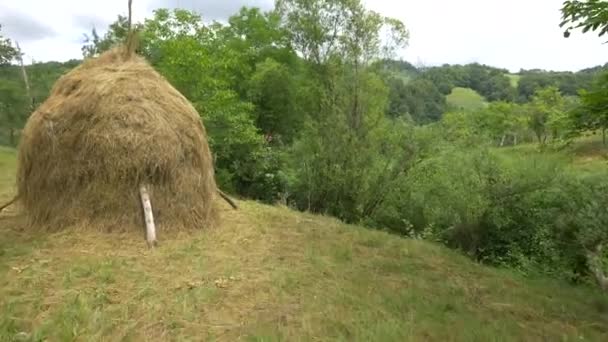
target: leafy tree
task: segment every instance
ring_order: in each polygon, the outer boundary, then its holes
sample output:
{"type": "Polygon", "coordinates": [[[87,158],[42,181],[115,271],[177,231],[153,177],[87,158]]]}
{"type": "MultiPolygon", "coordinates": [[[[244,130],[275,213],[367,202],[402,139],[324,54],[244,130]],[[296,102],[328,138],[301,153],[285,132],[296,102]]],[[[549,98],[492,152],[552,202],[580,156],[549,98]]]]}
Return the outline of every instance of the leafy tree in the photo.
{"type": "Polygon", "coordinates": [[[488,108],[482,111],[482,115],[485,115],[486,126],[494,141],[501,147],[505,145],[507,137],[511,137],[514,145],[517,144],[517,139],[522,135],[525,128],[525,116],[523,115],[521,106],[512,103],[502,102],[491,102],[488,108]]]}
{"type": "Polygon", "coordinates": [[[606,131],[608,128],[608,71],[607,71],[598,76],[590,90],[582,90],[580,94],[581,98],[581,107],[578,109],[572,112],[574,117],[573,119],[578,129],[588,130],[589,129],[593,130],[598,129],[602,130],[603,142],[606,145],[606,131]]]}
{"type": "Polygon", "coordinates": [[[561,127],[560,120],[565,119],[565,101],[557,87],[549,87],[537,91],[534,96],[529,106],[529,119],[528,123],[530,128],[536,135],[538,143],[542,144],[546,143],[547,137],[553,133],[553,138],[557,138],[559,133],[557,128],[561,127]]]}
{"type": "Polygon", "coordinates": [[[4,128],[8,130],[8,142],[10,146],[15,146],[17,142],[17,132],[22,128],[26,118],[26,113],[28,109],[28,102],[27,98],[24,94],[22,84],[18,82],[3,80],[0,84],[0,127],[4,128]]]}
{"type": "Polygon", "coordinates": [[[421,77],[432,82],[443,95],[448,95],[456,85],[460,83],[461,79],[454,77],[453,73],[450,72],[451,68],[447,66],[444,66],[440,68],[430,68],[423,72],[421,77]]]}
{"type": "MultiPolygon", "coordinates": [[[[391,102],[391,106],[398,104],[402,106],[401,110],[406,110],[400,114],[407,114],[417,123],[424,124],[440,120],[443,113],[446,107],[446,101],[445,97],[435,85],[431,81],[424,79],[416,79],[404,86],[402,92],[399,94],[400,98],[400,102],[391,102]]],[[[390,97],[393,99],[394,95],[390,97]]]]}
{"type": "Polygon", "coordinates": [[[278,12],[282,16],[284,26],[290,35],[292,45],[308,60],[318,65],[328,62],[332,56],[355,57],[361,61],[376,57],[382,52],[390,53],[390,50],[406,44],[409,37],[409,33],[402,22],[391,18],[381,16],[375,12],[366,10],[359,0],[277,0],[275,6],[278,12]],[[388,33],[385,46],[381,45],[380,31],[384,27],[388,33]]]}
{"type": "MultiPolygon", "coordinates": [[[[18,51],[13,47],[10,39],[2,36],[0,32],[0,66],[10,64],[10,62],[18,56],[18,51]]],[[[0,30],[1,32],[1,24],[0,26],[0,30]]]]}
{"type": "MultiPolygon", "coordinates": [[[[106,32],[103,36],[100,36],[96,28],[93,27],[90,34],[84,34],[84,44],[81,48],[84,57],[94,57],[120,43],[125,42],[129,31],[128,17],[119,14],[116,21],[110,24],[106,32]]],[[[139,30],[142,28],[142,24],[136,23],[132,25],[134,30],[139,30]]]]}
{"type": "Polygon", "coordinates": [[[527,73],[521,76],[518,82],[518,91],[520,102],[527,102],[531,100],[531,99],[539,89],[541,89],[553,86],[557,86],[557,83],[555,79],[551,77],[546,73],[540,73],[527,73]]]}
{"type": "Polygon", "coordinates": [[[608,2],[601,0],[575,1],[564,1],[563,6],[561,10],[562,14],[562,22],[560,23],[560,27],[568,26],[564,32],[564,37],[569,37],[572,29],[582,29],[583,34],[589,31],[598,31],[598,36],[602,36],[608,33],[608,2]]]}
{"type": "Polygon", "coordinates": [[[256,126],[260,128],[266,135],[274,140],[281,140],[286,143],[289,143],[301,126],[302,118],[297,111],[295,107],[295,81],[292,76],[288,67],[269,58],[255,66],[256,70],[249,81],[248,86],[249,97],[251,101],[255,106],[256,116],[256,126]]]}
{"type": "Polygon", "coordinates": [[[382,46],[381,31],[386,26],[393,35],[394,41],[402,45],[407,41],[407,32],[401,22],[386,18],[365,9],[360,1],[340,0],[323,1],[319,0],[281,0],[276,2],[278,10],[284,15],[284,25],[290,33],[292,44],[311,66],[318,97],[308,99],[315,103],[316,113],[311,113],[300,137],[294,144],[290,158],[293,198],[297,206],[317,212],[328,212],[350,222],[357,221],[369,216],[384,202],[386,193],[398,175],[406,170],[410,155],[406,153],[403,135],[406,129],[394,130],[394,126],[402,123],[389,121],[384,115],[387,102],[388,90],[380,78],[369,67],[370,63],[379,59],[394,46],[382,46]]]}

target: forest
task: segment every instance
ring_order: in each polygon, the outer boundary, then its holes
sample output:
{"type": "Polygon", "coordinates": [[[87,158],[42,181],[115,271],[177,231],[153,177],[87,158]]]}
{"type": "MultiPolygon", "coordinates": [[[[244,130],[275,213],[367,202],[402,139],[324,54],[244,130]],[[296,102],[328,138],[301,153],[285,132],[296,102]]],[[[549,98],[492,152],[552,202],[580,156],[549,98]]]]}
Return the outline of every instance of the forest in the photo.
{"type": "MultiPolygon", "coordinates": [[[[605,162],[587,170],[575,167],[565,155],[590,135],[606,143],[608,124],[608,63],[577,71],[521,70],[516,73],[483,64],[417,66],[396,57],[397,50],[407,47],[409,36],[407,24],[366,9],[359,0],[277,0],[274,11],[266,11],[244,6],[225,23],[205,21],[201,15],[184,9],[156,9],[153,16],[134,25],[139,37],[138,52],[196,107],[206,128],[214,158],[216,177],[220,187],[231,195],[335,217],[346,223],[359,224],[410,238],[431,240],[452,247],[483,263],[515,269],[525,274],[544,273],[578,283],[595,282],[608,284],[603,272],[603,247],[608,241],[608,186],[605,162]],[[477,96],[473,102],[459,99],[463,92],[477,96]]],[[[0,145],[18,146],[20,132],[30,113],[46,98],[56,80],[83,60],[35,63],[20,67],[20,52],[9,38],[3,37],[0,26],[0,145]]],[[[107,29],[88,31],[82,48],[83,58],[94,57],[127,39],[128,17],[121,15],[107,29]]],[[[583,29],[605,33],[608,24],[574,2],[567,2],[563,9],[564,22],[583,29]]]]}

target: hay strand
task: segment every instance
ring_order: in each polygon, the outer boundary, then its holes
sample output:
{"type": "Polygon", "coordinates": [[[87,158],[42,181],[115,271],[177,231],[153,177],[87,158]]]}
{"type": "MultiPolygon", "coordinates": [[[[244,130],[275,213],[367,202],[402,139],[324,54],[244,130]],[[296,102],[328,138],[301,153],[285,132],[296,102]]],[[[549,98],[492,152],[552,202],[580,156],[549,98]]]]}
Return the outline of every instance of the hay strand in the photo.
{"type": "Polygon", "coordinates": [[[152,248],[156,245],[156,229],[153,215],[151,202],[149,194],[145,185],[141,184],[139,189],[143,210],[144,215],[144,219],[146,230],[146,239],[149,247],[152,248]]]}
{"type": "Polygon", "coordinates": [[[15,197],[8,202],[0,206],[0,212],[1,212],[6,208],[15,203],[19,198],[19,197],[17,194],[15,197]]]}

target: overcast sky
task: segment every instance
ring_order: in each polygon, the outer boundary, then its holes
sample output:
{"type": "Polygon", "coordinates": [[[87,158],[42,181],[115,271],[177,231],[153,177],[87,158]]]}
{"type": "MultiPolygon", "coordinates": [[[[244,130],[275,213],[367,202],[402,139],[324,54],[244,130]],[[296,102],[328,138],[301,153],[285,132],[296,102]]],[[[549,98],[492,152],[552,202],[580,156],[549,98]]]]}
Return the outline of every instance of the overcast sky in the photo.
{"type": "MultiPolygon", "coordinates": [[[[477,62],[513,70],[538,68],[552,70],[577,70],[608,62],[608,45],[593,33],[583,34],[577,32],[568,39],[563,38],[562,31],[559,27],[561,0],[458,0],[364,0],[368,8],[402,20],[411,32],[410,46],[401,53],[401,57],[417,65],[429,65],[477,62]]],[[[103,32],[119,13],[126,13],[126,0],[85,1],[81,0],[0,0],[0,20],[3,35],[19,42],[26,55],[26,62],[55,60],[60,61],[81,57],[81,47],[84,33],[88,33],[94,27],[103,32]]],[[[271,9],[274,0],[134,0],[133,8],[135,21],[140,21],[151,15],[153,9],[161,7],[180,7],[196,10],[206,19],[225,19],[244,5],[271,9]]]]}

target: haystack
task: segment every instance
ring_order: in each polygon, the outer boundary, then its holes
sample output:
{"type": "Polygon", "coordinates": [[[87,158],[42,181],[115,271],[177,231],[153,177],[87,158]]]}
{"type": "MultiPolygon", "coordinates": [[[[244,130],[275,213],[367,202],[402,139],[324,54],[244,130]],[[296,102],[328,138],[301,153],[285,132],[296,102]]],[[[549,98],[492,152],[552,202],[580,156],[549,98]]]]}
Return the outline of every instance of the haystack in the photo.
{"type": "Polygon", "coordinates": [[[70,226],[111,231],[144,230],[144,221],[139,194],[140,184],[146,184],[152,203],[154,218],[160,232],[166,231],[204,228],[214,220],[214,197],[217,191],[211,154],[206,138],[206,132],[199,115],[192,105],[142,58],[118,47],[84,63],[59,79],[54,86],[49,97],[30,117],[24,129],[18,153],[18,195],[32,226],[54,231],[70,226]]]}

